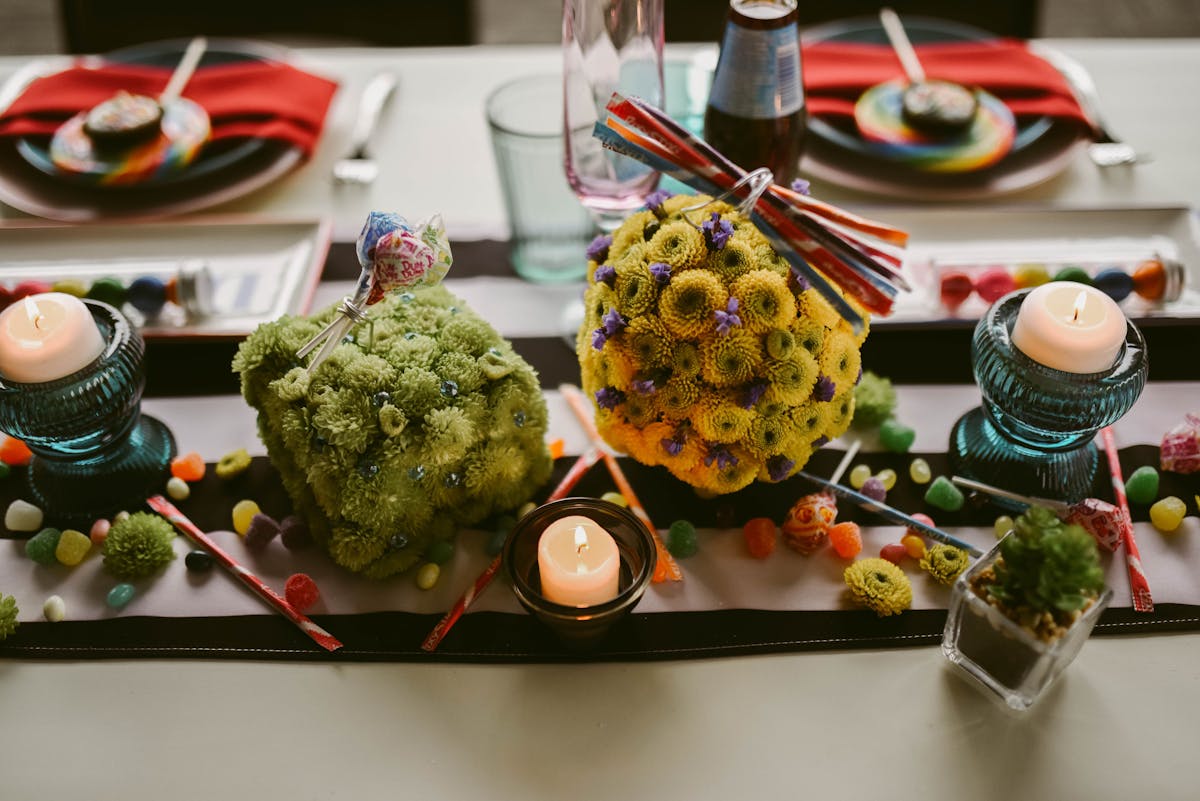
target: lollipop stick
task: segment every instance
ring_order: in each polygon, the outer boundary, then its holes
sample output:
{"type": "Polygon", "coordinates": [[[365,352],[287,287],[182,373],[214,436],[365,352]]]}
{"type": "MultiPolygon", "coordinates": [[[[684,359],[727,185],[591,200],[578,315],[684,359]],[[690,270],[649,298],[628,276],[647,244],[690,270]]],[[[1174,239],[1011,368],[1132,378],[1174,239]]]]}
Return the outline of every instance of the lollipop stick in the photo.
{"type": "Polygon", "coordinates": [[[833,484],[839,482],[842,476],[852,460],[858,452],[862,441],[856,439],[850,444],[838,465],[831,475],[830,480],[833,484]]]}
{"type": "Polygon", "coordinates": [[[197,36],[191,40],[182,58],[158,99],[159,104],[163,105],[179,97],[197,67],[207,48],[207,39],[203,36],[197,36]]]}

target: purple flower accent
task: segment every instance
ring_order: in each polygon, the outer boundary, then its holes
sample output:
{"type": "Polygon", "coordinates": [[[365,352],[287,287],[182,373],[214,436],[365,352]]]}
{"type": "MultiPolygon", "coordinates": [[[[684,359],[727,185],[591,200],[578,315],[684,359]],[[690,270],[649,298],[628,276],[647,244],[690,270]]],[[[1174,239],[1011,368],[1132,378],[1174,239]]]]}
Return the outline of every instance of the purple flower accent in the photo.
{"type": "Polygon", "coordinates": [[[609,410],[614,408],[622,402],[624,398],[623,393],[616,389],[611,387],[605,387],[595,391],[595,398],[597,403],[601,408],[609,410]]]}
{"type": "Polygon", "coordinates": [[[738,458],[722,445],[711,445],[704,459],[705,466],[711,466],[715,460],[718,471],[729,466],[734,466],[738,464],[738,458]]]}
{"type": "Polygon", "coordinates": [[[665,284],[669,282],[671,277],[671,267],[667,264],[663,262],[654,262],[649,267],[649,271],[658,284],[665,284]]]}
{"type": "Polygon", "coordinates": [[[671,456],[676,456],[681,452],[684,446],[684,443],[671,438],[663,438],[660,442],[661,447],[671,456]]]}
{"type": "Polygon", "coordinates": [[[768,386],[766,382],[757,382],[750,385],[747,390],[741,407],[748,409],[753,407],[761,398],[765,392],[768,386]]]}
{"type": "Polygon", "coordinates": [[[701,226],[710,249],[717,250],[722,250],[733,233],[733,225],[725,220],[721,220],[719,212],[712,212],[710,220],[703,222],[701,226]]]}
{"type": "Polygon", "coordinates": [[[769,459],[767,463],[769,478],[772,482],[777,482],[782,480],[787,477],[795,465],[795,461],[782,456],[774,456],[769,459]]]}
{"type": "Polygon", "coordinates": [[[813,398],[818,401],[827,402],[833,399],[836,388],[834,382],[828,377],[823,375],[819,375],[813,391],[813,398]]]}
{"type": "Polygon", "coordinates": [[[604,283],[612,287],[615,280],[615,268],[607,264],[602,264],[597,267],[594,273],[594,278],[597,283],[604,283]]]}
{"type": "Polygon", "coordinates": [[[602,350],[608,338],[604,328],[598,328],[593,331],[592,340],[592,347],[597,350],[602,350]]]}
{"type": "Polygon", "coordinates": [[[790,273],[790,282],[792,290],[796,294],[803,292],[810,288],[810,284],[806,277],[793,269],[790,273]]]}
{"type": "Polygon", "coordinates": [[[636,380],[632,381],[631,386],[634,391],[641,395],[650,395],[654,393],[656,389],[653,379],[648,379],[644,380],[636,380]]]}
{"type": "Polygon", "coordinates": [[[586,249],[586,257],[590,260],[600,262],[607,258],[608,250],[612,243],[612,236],[607,234],[602,234],[595,237],[586,249]]]}
{"type": "Polygon", "coordinates": [[[730,297],[727,303],[726,311],[715,310],[714,315],[717,321],[717,333],[724,336],[729,334],[732,327],[741,326],[741,318],[736,314],[739,304],[738,298],[730,297]]]}
{"type": "Polygon", "coordinates": [[[813,441],[812,445],[814,449],[818,449],[822,447],[830,441],[829,437],[825,435],[820,435],[817,439],[813,441]]]}
{"type": "Polygon", "coordinates": [[[860,365],[854,384],[857,386],[861,381],[863,374],[863,369],[860,363],[860,365]]]}
{"type": "Polygon", "coordinates": [[[611,308],[602,319],[603,329],[608,338],[614,336],[622,331],[627,325],[626,321],[615,308],[611,308]]]}
{"type": "Polygon", "coordinates": [[[658,189],[647,196],[645,202],[645,207],[649,210],[653,212],[658,216],[661,210],[661,204],[672,196],[672,192],[664,189],[658,189]]]}
{"type": "Polygon", "coordinates": [[[796,192],[803,195],[810,195],[810,182],[804,179],[798,178],[791,183],[791,189],[796,192]]]}

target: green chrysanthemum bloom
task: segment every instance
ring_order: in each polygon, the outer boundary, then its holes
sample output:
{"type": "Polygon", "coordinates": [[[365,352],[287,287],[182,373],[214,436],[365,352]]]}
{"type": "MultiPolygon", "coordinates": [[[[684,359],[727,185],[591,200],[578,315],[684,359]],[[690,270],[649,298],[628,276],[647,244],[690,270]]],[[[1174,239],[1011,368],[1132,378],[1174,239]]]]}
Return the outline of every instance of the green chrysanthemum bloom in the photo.
{"type": "Polygon", "coordinates": [[[760,339],[747,332],[734,329],[726,336],[716,335],[701,342],[701,375],[711,386],[723,388],[749,383],[762,362],[762,348],[760,339]]]}
{"type": "Polygon", "coordinates": [[[15,632],[19,626],[18,616],[19,610],[14,597],[4,595],[0,595],[0,641],[4,640],[15,632]]]}
{"type": "Polygon", "coordinates": [[[709,255],[706,263],[708,269],[720,278],[724,283],[729,284],[756,268],[756,260],[754,250],[747,245],[732,238],[722,249],[714,251],[709,255]]]}
{"type": "Polygon", "coordinates": [[[912,606],[912,589],[908,578],[899,567],[882,558],[868,558],[854,562],[844,570],[844,580],[853,598],[857,603],[874,611],[881,617],[898,614],[912,606]]]}
{"type": "Polygon", "coordinates": [[[958,577],[969,565],[969,554],[964,550],[947,544],[935,544],[929,547],[919,563],[920,567],[927,572],[938,582],[945,585],[953,584],[958,577]]]}
{"type": "Polygon", "coordinates": [[[672,363],[674,352],[674,344],[669,332],[656,316],[643,316],[632,319],[622,336],[625,349],[636,363],[644,369],[648,367],[669,367],[672,363]]]}
{"type": "Polygon", "coordinates": [[[791,332],[783,329],[769,331],[765,339],[766,350],[769,358],[780,360],[789,358],[797,347],[796,340],[791,332]]]}
{"type": "Polygon", "coordinates": [[[693,225],[683,220],[663,224],[648,243],[646,255],[649,262],[664,262],[676,270],[683,270],[700,265],[708,253],[703,236],[693,225]]]}
{"type": "Polygon", "coordinates": [[[697,433],[706,440],[710,442],[727,444],[739,441],[749,433],[752,417],[750,411],[739,406],[735,403],[718,395],[710,394],[697,403],[690,419],[697,433]]]}
{"type": "Polygon", "coordinates": [[[623,263],[616,268],[615,290],[617,298],[617,305],[623,316],[630,319],[652,310],[658,295],[658,284],[651,274],[646,264],[639,262],[635,264],[623,263]]]}
{"type": "Polygon", "coordinates": [[[856,426],[879,426],[893,414],[896,404],[896,393],[891,381],[868,370],[863,372],[861,380],[854,390],[856,403],[854,422],[856,426]]]}
{"type": "Polygon", "coordinates": [[[777,274],[766,270],[755,270],[737,279],[731,287],[731,295],[739,300],[738,312],[744,327],[752,333],[763,334],[775,329],[786,327],[796,317],[797,309],[795,299],[783,278],[777,274]]]}
{"type": "Polygon", "coordinates": [[[138,579],[150,576],[175,558],[173,545],[175,532],[171,524],[158,515],[138,511],[126,519],[113,524],[102,548],[104,569],[119,579],[138,579]]]}
{"type": "Polygon", "coordinates": [[[671,334],[681,339],[696,340],[715,331],[716,325],[714,311],[726,309],[728,294],[718,277],[706,271],[694,270],[675,276],[662,292],[658,304],[659,315],[671,334]]]}
{"type": "Polygon", "coordinates": [[[824,346],[827,332],[822,324],[814,320],[800,316],[790,324],[790,330],[798,346],[803,348],[815,357],[819,356],[824,346]]]}
{"type": "Polygon", "coordinates": [[[811,395],[818,376],[818,366],[815,359],[805,350],[797,349],[786,359],[767,359],[762,369],[769,382],[766,394],[768,400],[775,401],[791,406],[798,406],[805,403],[811,395]]]}

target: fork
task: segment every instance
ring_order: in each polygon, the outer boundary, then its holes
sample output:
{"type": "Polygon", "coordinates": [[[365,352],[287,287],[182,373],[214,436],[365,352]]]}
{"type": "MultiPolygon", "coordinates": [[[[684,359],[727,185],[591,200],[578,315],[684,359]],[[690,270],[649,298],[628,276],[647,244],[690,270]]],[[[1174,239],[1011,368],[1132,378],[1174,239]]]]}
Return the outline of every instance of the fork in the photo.
{"type": "Polygon", "coordinates": [[[1100,111],[1099,94],[1090,74],[1078,61],[1055,49],[1032,43],[1028,47],[1054,67],[1066,80],[1090,125],[1092,141],[1088,147],[1088,155],[1097,166],[1106,167],[1133,164],[1138,161],[1138,154],[1131,145],[1120,140],[1110,132],[1100,111]]]}
{"type": "Polygon", "coordinates": [[[349,153],[334,165],[333,175],[336,182],[344,184],[370,184],[378,177],[379,165],[369,151],[369,144],[384,107],[396,88],[396,78],[391,72],[380,72],[373,76],[362,92],[358,112],[352,132],[349,153]]]}

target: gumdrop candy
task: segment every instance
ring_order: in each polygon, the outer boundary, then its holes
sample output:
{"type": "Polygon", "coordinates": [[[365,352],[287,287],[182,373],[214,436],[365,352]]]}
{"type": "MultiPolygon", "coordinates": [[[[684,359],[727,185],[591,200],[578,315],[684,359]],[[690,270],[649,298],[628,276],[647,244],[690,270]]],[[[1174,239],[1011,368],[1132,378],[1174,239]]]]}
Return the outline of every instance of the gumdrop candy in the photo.
{"type": "Polygon", "coordinates": [[[47,527],[43,529],[25,542],[25,554],[36,563],[44,565],[52,565],[57,562],[56,551],[61,534],[59,529],[47,527]]]}
{"type": "Polygon", "coordinates": [[[891,491],[894,487],[898,479],[896,472],[889,468],[885,468],[875,476],[881,483],[885,491],[891,491]]]}
{"type": "Polygon", "coordinates": [[[271,517],[260,512],[252,516],[248,527],[245,533],[246,546],[251,549],[258,550],[266,547],[280,532],[280,525],[271,517]]]}
{"type": "Polygon", "coordinates": [[[204,477],[206,469],[204,460],[198,453],[193,451],[178,457],[171,462],[170,471],[172,475],[184,481],[191,482],[199,481],[204,477]]]}
{"type": "Polygon", "coordinates": [[[67,566],[75,566],[81,563],[91,549],[92,543],[90,538],[79,531],[71,529],[67,529],[62,531],[55,550],[55,556],[58,562],[67,566]]]}
{"type": "Polygon", "coordinates": [[[838,556],[847,559],[853,558],[861,552],[863,546],[860,528],[857,523],[847,521],[831,526],[828,531],[829,541],[838,556]]]}
{"type": "Polygon", "coordinates": [[[243,499],[237,502],[234,506],[232,512],[232,522],[235,532],[242,536],[246,536],[249,530],[251,522],[255,515],[260,514],[261,510],[258,504],[252,500],[243,499]]]}
{"type": "Polygon", "coordinates": [[[613,491],[609,491],[602,494],[600,499],[607,502],[620,506],[624,508],[628,508],[628,501],[621,493],[613,491]]]}
{"type": "Polygon", "coordinates": [[[319,589],[313,579],[306,574],[298,573],[290,576],[285,582],[285,597],[289,604],[298,611],[304,611],[316,604],[320,597],[319,589]]]}
{"type": "Polygon", "coordinates": [[[759,559],[765,559],[773,553],[776,547],[777,527],[772,518],[760,517],[747,521],[743,527],[743,536],[750,555],[759,559]]]}
{"type": "Polygon", "coordinates": [[[1143,504],[1153,503],[1158,493],[1159,487],[1159,473],[1154,467],[1146,465],[1135,469],[1125,484],[1125,490],[1127,498],[1130,503],[1143,504]]]}
{"type": "Polygon", "coordinates": [[[915,430],[893,419],[888,419],[880,426],[879,433],[880,443],[889,450],[896,453],[907,453],[915,441],[915,430]]]}
{"type": "Polygon", "coordinates": [[[1001,539],[1011,531],[1015,525],[1015,521],[1011,516],[1005,515],[1001,515],[994,520],[993,528],[996,539],[1001,539]]]}
{"type": "Polygon", "coordinates": [[[0,461],[11,467],[28,465],[32,457],[32,453],[22,440],[9,436],[0,445],[0,461]]]}
{"type": "Polygon", "coordinates": [[[1186,513],[1186,505],[1179,497],[1169,496],[1154,503],[1150,509],[1150,516],[1152,524],[1159,530],[1165,533],[1173,532],[1179,527],[1186,513]]]}
{"type": "Polygon", "coordinates": [[[948,511],[956,511],[962,508],[965,502],[964,494],[948,479],[944,476],[938,476],[931,484],[924,497],[925,502],[932,506],[948,511]]]}
{"type": "Polygon", "coordinates": [[[11,531],[38,531],[42,526],[44,515],[43,511],[38,507],[20,499],[13,501],[7,508],[4,522],[7,529],[11,531]]]}
{"type": "Polygon", "coordinates": [[[1109,268],[1098,273],[1092,281],[1095,287],[1119,303],[1127,298],[1134,289],[1134,280],[1130,274],[1119,268],[1109,268]]]}
{"type": "Polygon", "coordinates": [[[1025,264],[1017,267],[1014,276],[1015,287],[1019,289],[1036,287],[1041,285],[1050,281],[1050,275],[1044,266],[1039,264],[1025,264]]]}
{"type": "Polygon", "coordinates": [[[690,557],[698,552],[699,546],[696,531],[693,524],[685,520],[677,520],[671,524],[668,530],[666,540],[666,546],[671,555],[680,558],[690,557]]]}
{"type": "Polygon", "coordinates": [[[803,554],[810,554],[817,550],[825,541],[829,527],[836,519],[838,511],[835,499],[829,493],[814,493],[802,497],[792,506],[782,526],[783,539],[788,546],[803,554]]]}
{"type": "Polygon", "coordinates": [[[303,547],[311,542],[311,532],[303,519],[295,515],[289,515],[280,522],[280,539],[285,548],[294,549],[303,547]]]}
{"type": "MultiPolygon", "coordinates": [[[[923,513],[916,513],[911,515],[912,519],[925,525],[931,528],[936,527],[935,521],[929,516],[923,513]]],[[[906,534],[921,537],[923,538],[923,532],[917,528],[910,526],[906,528],[906,534]]]]}
{"type": "Polygon", "coordinates": [[[941,276],[940,283],[940,299],[943,306],[948,310],[952,312],[958,309],[970,296],[974,288],[974,283],[969,275],[960,271],[948,271],[941,276]]]}
{"type": "Polygon", "coordinates": [[[982,272],[975,280],[975,289],[981,299],[990,304],[1017,288],[1015,280],[1004,267],[993,267],[982,272]]]}

